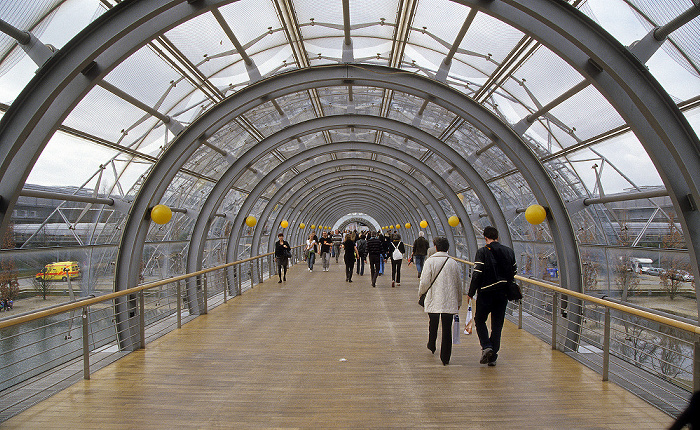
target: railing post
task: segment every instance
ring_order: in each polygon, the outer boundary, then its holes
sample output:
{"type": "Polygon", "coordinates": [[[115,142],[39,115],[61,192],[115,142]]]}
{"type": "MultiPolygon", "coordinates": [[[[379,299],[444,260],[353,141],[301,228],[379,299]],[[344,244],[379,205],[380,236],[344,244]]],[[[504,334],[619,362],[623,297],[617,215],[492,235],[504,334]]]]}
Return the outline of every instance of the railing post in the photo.
{"type": "Polygon", "coordinates": [[[203,299],[204,307],[203,314],[207,314],[208,312],[208,292],[207,277],[207,273],[203,274],[203,299]]]}
{"type": "Polygon", "coordinates": [[[557,328],[558,300],[559,296],[558,292],[553,292],[552,311],[552,350],[557,349],[557,328]]]}
{"type": "Polygon", "coordinates": [[[237,264],[236,268],[237,270],[237,295],[240,295],[242,290],[242,279],[241,281],[242,270],[241,268],[242,264],[237,264]]]}
{"type": "Polygon", "coordinates": [[[224,276],[223,277],[223,300],[224,304],[227,303],[228,283],[228,276],[226,276],[226,274],[222,272],[224,276]]]}
{"type": "Polygon", "coordinates": [[[694,391],[700,390],[700,336],[696,335],[696,339],[694,345],[694,354],[693,379],[694,391]]]}
{"type": "Polygon", "coordinates": [[[603,364],[602,373],[603,381],[608,381],[609,373],[610,342],[611,330],[611,313],[610,308],[606,307],[605,313],[604,326],[603,358],[603,364]]]}
{"type": "Polygon", "coordinates": [[[140,336],[140,348],[144,350],[146,346],[145,335],[145,297],[144,292],[142,289],[139,293],[139,314],[140,336]]]}
{"type": "Polygon", "coordinates": [[[180,329],[182,325],[181,316],[181,286],[180,281],[176,281],[176,297],[177,319],[177,328],[180,329]]]}
{"type": "Polygon", "coordinates": [[[89,381],[90,377],[89,342],[88,335],[89,337],[89,319],[88,306],[83,307],[82,318],[82,326],[83,348],[84,379],[89,381]]]}

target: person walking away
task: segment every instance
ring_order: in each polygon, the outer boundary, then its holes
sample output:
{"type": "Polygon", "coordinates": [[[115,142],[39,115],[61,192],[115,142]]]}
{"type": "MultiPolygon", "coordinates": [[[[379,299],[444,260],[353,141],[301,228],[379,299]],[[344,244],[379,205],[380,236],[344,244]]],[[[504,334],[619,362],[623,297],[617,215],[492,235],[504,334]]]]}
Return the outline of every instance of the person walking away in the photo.
{"type": "Polygon", "coordinates": [[[480,363],[495,366],[500,348],[502,327],[504,323],[506,309],[508,301],[507,296],[507,283],[512,282],[517,271],[517,266],[513,249],[498,243],[499,234],[495,227],[489,226],[484,229],[485,246],[477,250],[473,273],[468,294],[470,301],[478,291],[474,321],[476,329],[482,349],[480,363]],[[491,317],[491,334],[489,335],[486,323],[489,313],[491,317]]]}
{"type": "Polygon", "coordinates": [[[333,243],[332,239],[326,231],[322,232],[322,236],[319,241],[321,259],[322,257],[323,271],[325,272],[329,271],[331,256],[331,251],[333,243]]]}
{"type": "Polygon", "coordinates": [[[365,237],[364,233],[360,234],[359,238],[356,242],[358,252],[357,269],[357,274],[363,277],[364,271],[364,267],[366,262],[367,252],[367,241],[365,237]]]}
{"type": "Polygon", "coordinates": [[[376,232],[370,232],[370,238],[367,242],[367,248],[370,266],[371,280],[372,287],[376,287],[376,281],[380,271],[380,267],[383,256],[384,245],[382,240],[378,237],[376,232]]]}
{"type": "Polygon", "coordinates": [[[336,261],[337,264],[339,261],[340,247],[343,241],[342,236],[339,230],[336,230],[334,234],[332,235],[333,249],[336,261]]]}
{"type": "Polygon", "coordinates": [[[436,347],[438,324],[442,326],[440,357],[443,365],[449,364],[452,350],[452,325],[454,314],[457,314],[462,304],[461,273],[461,265],[447,254],[449,243],[445,237],[437,237],[435,240],[437,251],[432,257],[426,260],[421,276],[418,293],[419,297],[425,293],[424,310],[429,316],[429,330],[427,347],[434,354],[436,347]]]}
{"type": "Polygon", "coordinates": [[[400,235],[397,233],[392,236],[392,240],[390,248],[389,255],[391,259],[392,271],[392,287],[396,285],[400,286],[400,274],[403,257],[403,255],[405,252],[405,247],[403,243],[400,239],[400,235]]]}
{"type": "Polygon", "coordinates": [[[419,236],[414,242],[412,249],[411,259],[412,259],[416,267],[418,274],[418,278],[420,278],[422,270],[427,254],[428,249],[430,246],[428,240],[424,237],[425,233],[423,231],[419,231],[419,236]]]}
{"type": "Polygon", "coordinates": [[[384,267],[387,256],[388,245],[388,241],[387,236],[381,233],[380,232],[378,237],[381,241],[383,249],[381,258],[380,262],[380,266],[379,275],[383,275],[384,271],[384,267]]]}
{"type": "Polygon", "coordinates": [[[285,281],[286,283],[286,275],[288,266],[288,262],[289,256],[291,252],[291,248],[288,242],[284,240],[284,236],[283,233],[278,233],[278,240],[275,244],[275,257],[277,269],[279,277],[278,283],[285,281]]]}
{"type": "Polygon", "coordinates": [[[344,254],[344,260],[346,268],[346,282],[352,282],[352,277],[356,259],[358,254],[358,251],[354,241],[352,240],[352,236],[349,232],[345,237],[345,241],[343,242],[344,254]]]}
{"type": "Polygon", "coordinates": [[[313,232],[309,234],[305,249],[308,253],[308,257],[307,261],[309,270],[312,273],[315,260],[315,257],[318,250],[317,242],[315,239],[315,235],[313,232]]]}

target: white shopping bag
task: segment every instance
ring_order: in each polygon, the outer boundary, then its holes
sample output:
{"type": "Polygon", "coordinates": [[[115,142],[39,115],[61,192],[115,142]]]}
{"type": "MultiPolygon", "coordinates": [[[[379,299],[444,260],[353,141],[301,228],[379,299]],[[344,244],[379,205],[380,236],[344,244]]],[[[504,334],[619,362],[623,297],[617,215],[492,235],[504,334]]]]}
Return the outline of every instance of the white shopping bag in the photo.
{"type": "Polygon", "coordinates": [[[460,331],[461,331],[458,314],[454,314],[453,332],[453,336],[452,343],[455,344],[460,344],[460,331]]]}
{"type": "Polygon", "coordinates": [[[473,318],[471,306],[469,306],[468,309],[465,322],[464,334],[469,336],[472,332],[473,328],[473,318]]]}

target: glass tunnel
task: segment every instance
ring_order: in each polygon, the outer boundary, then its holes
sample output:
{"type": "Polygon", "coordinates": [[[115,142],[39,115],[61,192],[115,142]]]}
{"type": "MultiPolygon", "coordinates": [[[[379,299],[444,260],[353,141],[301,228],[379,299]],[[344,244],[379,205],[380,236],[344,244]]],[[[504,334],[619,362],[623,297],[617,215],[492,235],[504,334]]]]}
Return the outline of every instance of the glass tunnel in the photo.
{"type": "MultiPolygon", "coordinates": [[[[264,0],[123,1],[109,0],[35,0],[0,2],[0,220],[3,295],[18,304],[39,288],[49,289],[63,301],[107,293],[268,253],[281,231],[292,245],[301,245],[311,230],[398,230],[408,245],[424,230],[428,238],[447,236],[455,257],[470,260],[483,243],[482,228],[493,224],[515,251],[520,274],[567,288],[698,321],[697,279],[700,239],[700,6],[693,0],[384,0],[264,0]],[[52,263],[77,262],[77,274],[48,282],[52,263]],[[173,216],[166,224],[155,223],[150,211],[158,204],[169,207],[173,216]],[[526,209],[535,205],[544,207],[547,219],[535,225],[526,220],[526,209]]],[[[193,298],[188,302],[192,313],[203,311],[193,298]]]]}

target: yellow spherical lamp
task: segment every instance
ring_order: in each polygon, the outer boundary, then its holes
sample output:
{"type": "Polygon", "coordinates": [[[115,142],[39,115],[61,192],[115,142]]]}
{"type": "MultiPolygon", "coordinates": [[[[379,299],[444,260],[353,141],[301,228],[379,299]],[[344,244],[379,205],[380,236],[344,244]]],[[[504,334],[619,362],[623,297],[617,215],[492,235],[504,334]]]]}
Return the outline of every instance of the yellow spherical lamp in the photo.
{"type": "Polygon", "coordinates": [[[401,224],[399,224],[397,223],[395,227],[396,229],[400,229],[401,228],[401,224]]]}
{"type": "Polygon", "coordinates": [[[300,229],[304,229],[306,227],[304,223],[300,223],[299,226],[300,229]]]}
{"type": "Polygon", "coordinates": [[[419,224],[422,229],[423,227],[423,229],[427,228],[428,224],[429,223],[425,220],[421,220],[419,224]]]}
{"type": "Polygon", "coordinates": [[[248,216],[247,218],[246,216],[245,222],[248,227],[254,227],[257,223],[257,219],[253,216],[248,216]]]}
{"type": "Polygon", "coordinates": [[[411,224],[412,223],[408,222],[406,223],[405,224],[405,228],[407,229],[411,228],[411,224]]]}
{"type": "Polygon", "coordinates": [[[310,227],[313,231],[316,227],[313,223],[310,227]]]}
{"type": "Polygon", "coordinates": [[[545,220],[547,215],[546,213],[546,209],[542,206],[538,204],[533,204],[528,207],[525,211],[525,217],[527,221],[531,224],[536,225],[541,224],[545,220]]]}
{"type": "Polygon", "coordinates": [[[171,220],[172,216],[172,211],[167,205],[158,204],[151,209],[151,215],[150,213],[151,218],[155,223],[160,224],[166,224],[171,220]]]}
{"type": "Polygon", "coordinates": [[[455,227],[459,225],[460,219],[455,215],[453,215],[448,218],[448,223],[451,227],[455,227]]]}
{"type": "Polygon", "coordinates": [[[280,224],[281,227],[283,228],[287,228],[289,224],[287,220],[282,220],[280,224]]]}

